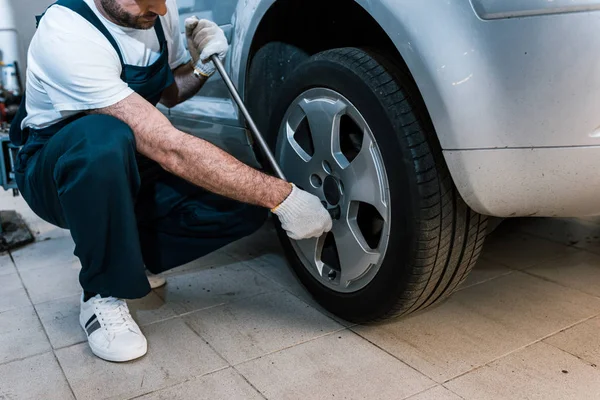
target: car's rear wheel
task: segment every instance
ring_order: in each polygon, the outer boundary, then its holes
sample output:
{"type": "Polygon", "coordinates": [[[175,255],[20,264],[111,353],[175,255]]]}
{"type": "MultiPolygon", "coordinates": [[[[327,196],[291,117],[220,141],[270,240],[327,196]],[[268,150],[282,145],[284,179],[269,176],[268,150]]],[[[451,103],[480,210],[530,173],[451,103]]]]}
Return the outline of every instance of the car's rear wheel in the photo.
{"type": "Polygon", "coordinates": [[[443,300],[459,286],[475,263],[482,247],[486,229],[486,219],[470,210],[461,199],[452,182],[431,123],[411,78],[380,55],[355,48],[328,50],[310,58],[301,64],[284,83],[272,117],[273,125],[270,132],[276,157],[288,179],[300,187],[316,195],[337,215],[332,232],[316,240],[291,241],[280,229],[280,236],[293,269],[300,280],[322,306],[345,319],[358,322],[382,319],[419,310],[443,300]]]}

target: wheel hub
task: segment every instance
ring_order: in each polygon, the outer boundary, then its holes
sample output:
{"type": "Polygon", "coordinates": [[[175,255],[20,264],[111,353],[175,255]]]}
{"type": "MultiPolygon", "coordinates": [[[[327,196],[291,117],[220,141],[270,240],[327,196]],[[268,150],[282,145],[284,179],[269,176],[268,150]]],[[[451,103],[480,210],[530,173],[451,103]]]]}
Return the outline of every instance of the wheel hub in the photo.
{"type": "Polygon", "coordinates": [[[313,88],[301,94],[292,102],[283,118],[276,152],[278,160],[288,179],[319,198],[332,217],[333,223],[331,231],[321,237],[295,241],[291,243],[299,259],[306,268],[321,284],[337,292],[352,293],[365,287],[376,275],[384,259],[388,244],[390,221],[390,196],[384,164],[372,131],[366,121],[356,107],[342,95],[329,89],[313,88]]]}
{"type": "Polygon", "coordinates": [[[325,179],[323,183],[323,189],[325,198],[328,203],[332,206],[337,206],[341,200],[342,194],[340,188],[340,184],[338,180],[333,176],[329,175],[325,179]]]}

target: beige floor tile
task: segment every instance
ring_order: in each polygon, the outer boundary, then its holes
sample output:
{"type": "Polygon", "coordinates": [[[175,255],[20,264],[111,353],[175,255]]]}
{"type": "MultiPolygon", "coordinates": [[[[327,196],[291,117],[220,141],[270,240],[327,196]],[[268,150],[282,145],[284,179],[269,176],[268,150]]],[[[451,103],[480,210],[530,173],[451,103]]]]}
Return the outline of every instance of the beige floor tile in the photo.
{"type": "Polygon", "coordinates": [[[515,271],[511,274],[456,292],[445,304],[409,318],[373,326],[358,326],[353,329],[366,338],[440,383],[466,372],[479,365],[487,363],[503,355],[600,312],[600,300],[580,292],[515,271]]]}
{"type": "Polygon", "coordinates": [[[65,298],[38,304],[35,307],[52,345],[56,349],[69,346],[86,341],[86,336],[79,323],[80,299],[80,295],[76,295],[65,298]]]}
{"type": "Polygon", "coordinates": [[[482,258],[499,263],[514,269],[521,270],[559,257],[568,254],[575,250],[562,244],[523,233],[516,232],[508,230],[501,230],[490,235],[487,239],[483,249],[482,258]]]}
{"type": "Polygon", "coordinates": [[[59,365],[56,361],[52,353],[47,353],[2,365],[0,365],[0,399],[13,400],[65,400],[74,399],[59,365]]]}
{"type": "Polygon", "coordinates": [[[81,287],[79,283],[79,273],[81,266],[77,261],[76,263],[66,264],[38,269],[37,268],[32,270],[28,269],[21,272],[21,276],[32,302],[36,304],[66,297],[81,293],[81,287]]]}
{"type": "Polygon", "coordinates": [[[10,256],[6,254],[2,254],[4,255],[0,255],[0,282],[2,281],[2,277],[5,275],[13,274],[17,272],[10,256]]]}
{"type": "Polygon", "coordinates": [[[446,387],[468,400],[503,400],[507,399],[516,400],[540,400],[595,399],[600,398],[600,371],[590,366],[573,356],[543,343],[538,343],[447,383],[446,387]]]}
{"type": "Polygon", "coordinates": [[[29,207],[22,196],[13,197],[11,192],[2,191],[0,194],[0,209],[5,210],[15,210],[22,216],[31,232],[35,235],[37,239],[42,240],[49,238],[55,238],[64,237],[69,235],[69,231],[54,226],[44,221],[35,214],[29,207]]]}
{"type": "Polygon", "coordinates": [[[259,400],[264,398],[234,370],[231,367],[202,377],[192,379],[184,383],[137,398],[136,400],[233,400],[237,399],[244,400],[259,400]]]}
{"type": "Polygon", "coordinates": [[[292,295],[283,291],[279,291],[256,296],[229,304],[200,311],[189,315],[185,319],[192,328],[208,341],[211,346],[229,362],[234,365],[253,358],[289,347],[343,328],[343,327],[292,295]]]}
{"type": "Polygon", "coordinates": [[[24,358],[45,352],[51,349],[50,344],[45,335],[33,308],[30,306],[20,308],[0,313],[0,364],[15,360],[24,358]]]}
{"type": "Polygon", "coordinates": [[[467,279],[461,284],[460,289],[462,289],[494,279],[508,274],[512,272],[512,270],[505,266],[495,262],[484,259],[480,259],[476,265],[467,277],[467,279]]]}
{"type": "Polygon", "coordinates": [[[304,400],[329,398],[370,399],[375,397],[379,400],[404,398],[433,386],[433,382],[421,374],[362,339],[348,331],[344,331],[326,336],[237,366],[237,370],[268,399],[300,399],[304,400]]]}
{"type": "Polygon", "coordinates": [[[69,237],[63,237],[61,238],[38,241],[12,253],[16,266],[21,271],[26,271],[40,269],[44,269],[66,265],[79,264],[78,258],[73,254],[75,246],[73,240],[69,237]]]}
{"type": "Polygon", "coordinates": [[[268,220],[259,231],[252,235],[238,241],[227,247],[225,250],[234,257],[239,260],[246,261],[251,261],[258,257],[268,254],[283,254],[283,250],[272,222],[268,220]]]}
{"type": "Polygon", "coordinates": [[[316,309],[323,314],[333,319],[339,323],[347,327],[353,324],[331,313],[322,307],[312,296],[296,277],[283,254],[270,253],[255,258],[247,262],[248,266],[264,276],[274,281],[286,290],[293,294],[312,307],[316,309]]]}
{"type": "Polygon", "coordinates": [[[155,293],[151,292],[142,299],[130,300],[127,301],[130,312],[133,317],[138,324],[138,325],[143,326],[163,320],[174,317],[177,315],[170,304],[167,303],[155,293]]]}
{"type": "Polygon", "coordinates": [[[237,263],[239,261],[228,254],[222,249],[217,251],[184,265],[165,272],[164,275],[167,276],[199,271],[210,268],[216,268],[237,263]]]}
{"type": "Polygon", "coordinates": [[[547,343],[561,349],[586,361],[596,366],[600,366],[600,318],[595,318],[590,320],[559,333],[543,341],[547,343]]]}
{"type": "Polygon", "coordinates": [[[229,266],[214,268],[172,276],[168,276],[167,285],[156,290],[157,294],[179,314],[195,311],[259,294],[279,289],[276,284],[260,275],[242,263],[238,262],[229,266]]]}
{"type": "Polygon", "coordinates": [[[199,337],[178,318],[141,328],[148,339],[149,346],[148,353],[141,359],[127,363],[110,363],[93,356],[87,343],[83,343],[56,351],[57,356],[78,399],[128,398],[144,394],[226,367],[227,363],[220,357],[199,337]]]}
{"type": "Polygon", "coordinates": [[[511,228],[572,246],[581,246],[586,244],[586,242],[598,241],[600,238],[600,225],[583,219],[559,218],[527,218],[514,221],[511,225],[511,228]]]}
{"type": "Polygon", "coordinates": [[[275,253],[269,253],[257,257],[247,262],[248,266],[261,274],[274,281],[287,290],[296,294],[303,292],[306,292],[306,290],[294,275],[284,255],[275,253]]]}
{"type": "Polygon", "coordinates": [[[6,311],[25,306],[31,305],[30,301],[17,273],[7,274],[0,277],[0,313],[6,311]]]}
{"type": "Polygon", "coordinates": [[[600,256],[582,250],[572,254],[555,259],[546,262],[535,266],[527,270],[528,273],[550,280],[569,287],[574,288],[595,296],[600,296],[600,256]]]}
{"type": "MultiPolygon", "coordinates": [[[[35,306],[53,347],[56,349],[65,347],[86,341],[86,336],[79,324],[80,300],[80,295],[75,295],[65,298],[42,303],[35,306]]],[[[141,326],[147,325],[162,320],[173,317],[176,315],[169,305],[164,302],[159,296],[152,292],[142,299],[128,301],[130,311],[137,323],[141,326]]]]}
{"type": "Polygon", "coordinates": [[[421,393],[410,397],[406,400],[462,400],[462,398],[442,386],[437,386],[433,388],[421,393]]]}

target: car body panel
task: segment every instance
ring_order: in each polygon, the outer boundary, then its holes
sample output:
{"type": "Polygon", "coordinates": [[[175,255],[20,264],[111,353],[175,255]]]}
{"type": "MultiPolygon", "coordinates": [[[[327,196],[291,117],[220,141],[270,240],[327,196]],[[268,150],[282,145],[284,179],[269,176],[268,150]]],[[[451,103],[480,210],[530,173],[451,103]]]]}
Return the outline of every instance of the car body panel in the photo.
{"type": "MultiPolygon", "coordinates": [[[[600,24],[600,12],[586,12],[484,21],[480,19],[469,2],[456,0],[441,2],[434,0],[383,0],[379,1],[357,0],[359,4],[375,19],[393,41],[413,75],[434,122],[443,149],[464,149],[591,145],[600,144],[600,114],[595,112],[600,85],[600,56],[589,49],[600,48],[600,36],[595,33],[600,24]]],[[[253,35],[261,19],[275,0],[249,0],[238,3],[232,40],[231,71],[237,85],[243,91],[248,58],[253,35]]],[[[600,4],[600,0],[586,2],[588,7],[600,4]]]]}
{"type": "Polygon", "coordinates": [[[600,10],[600,5],[597,0],[529,0],[525,1],[521,0],[471,0],[474,8],[481,19],[494,19],[511,18],[529,16],[536,16],[550,14],[569,13],[587,11],[600,10]]]}
{"type": "MultiPolygon", "coordinates": [[[[175,127],[183,131],[202,138],[216,145],[250,166],[259,167],[247,133],[241,123],[238,110],[230,96],[226,87],[219,75],[215,74],[210,78],[196,95],[187,101],[169,109],[163,107],[159,108],[171,121],[175,127]]],[[[194,15],[201,19],[205,18],[216,22],[224,31],[230,41],[232,30],[231,19],[238,0],[178,0],[180,19],[180,31],[185,34],[185,19],[194,15]]]]}
{"type": "Polygon", "coordinates": [[[524,149],[494,149],[474,151],[446,151],[445,157],[450,168],[453,172],[453,178],[461,195],[470,207],[481,214],[502,217],[527,217],[531,216],[554,217],[578,217],[598,215],[600,209],[599,202],[600,175],[598,171],[600,156],[600,146],[584,147],[542,148],[524,149]]]}
{"type": "MultiPolygon", "coordinates": [[[[386,32],[413,75],[433,122],[455,183],[469,206],[485,214],[498,216],[543,215],[571,216],[600,213],[600,207],[590,203],[593,187],[587,193],[561,192],[586,183],[590,174],[580,170],[580,166],[553,160],[554,156],[565,155],[568,148],[586,148],[572,153],[582,157],[595,157],[580,164],[590,166],[597,160],[595,146],[600,146],[600,115],[597,111],[600,88],[600,55],[594,50],[600,47],[600,0],[555,0],[551,1],[491,0],[356,0],[386,32]],[[539,180],[542,172],[554,170],[557,164],[570,176],[572,185],[560,185],[560,178],[550,186],[548,178],[539,180]],[[515,156],[523,153],[517,149],[534,149],[534,155],[515,162],[515,156]],[[539,205],[544,196],[549,203],[539,205]],[[498,185],[490,184],[497,179],[498,185]]],[[[244,93],[251,46],[255,32],[268,10],[277,0],[239,0],[231,19],[231,48],[226,66],[240,92],[244,93]]],[[[198,106],[188,105],[171,110],[171,118],[176,121],[183,116],[190,120],[201,118],[230,127],[244,127],[239,113],[201,111],[198,106]]],[[[231,135],[228,142],[248,143],[248,138],[226,129],[231,135]]],[[[202,126],[198,121],[196,134],[202,136],[202,126]]]]}

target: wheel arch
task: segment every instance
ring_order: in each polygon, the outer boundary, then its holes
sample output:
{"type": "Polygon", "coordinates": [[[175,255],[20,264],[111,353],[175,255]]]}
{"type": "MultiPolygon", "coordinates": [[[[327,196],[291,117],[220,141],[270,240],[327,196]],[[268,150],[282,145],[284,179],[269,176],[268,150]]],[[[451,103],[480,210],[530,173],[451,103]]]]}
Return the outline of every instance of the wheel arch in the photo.
{"type": "MultiPolygon", "coordinates": [[[[469,3],[445,3],[436,8],[421,6],[411,1],[338,0],[335,7],[321,0],[247,0],[239,2],[234,19],[234,34],[231,70],[235,82],[245,98],[247,106],[261,130],[268,130],[269,111],[274,101],[272,95],[285,78],[303,58],[318,52],[344,46],[367,46],[384,50],[393,63],[409,76],[418,94],[417,100],[427,114],[435,139],[443,150],[456,148],[467,120],[494,119],[493,115],[481,114],[494,100],[482,98],[480,77],[473,78],[469,85],[463,85],[477,69],[491,71],[487,58],[480,50],[484,44],[473,33],[473,24],[480,22],[469,3]],[[308,35],[305,21],[309,18],[318,21],[318,30],[308,35]],[[259,56],[266,46],[274,47],[263,57],[259,56]],[[464,49],[476,50],[466,56],[464,49]],[[480,99],[473,105],[473,98],[480,99]],[[337,10],[340,17],[334,18],[337,10]]],[[[461,195],[469,184],[464,171],[448,166],[453,180],[459,179],[461,195]]]]}
{"type": "MultiPolygon", "coordinates": [[[[334,3],[317,0],[250,0],[239,3],[234,18],[234,33],[231,71],[238,88],[249,104],[253,103],[251,91],[252,81],[264,87],[272,83],[256,77],[256,69],[252,69],[260,50],[266,45],[276,43],[282,47],[289,47],[278,54],[282,60],[288,57],[293,49],[296,53],[290,60],[297,61],[301,52],[309,56],[318,52],[338,47],[355,47],[366,46],[384,50],[394,63],[408,73],[418,88],[421,97],[438,131],[448,121],[448,112],[437,87],[434,62],[429,51],[431,44],[420,45],[422,36],[410,20],[412,15],[424,12],[424,8],[413,7],[384,1],[360,0],[340,0],[334,3]],[[306,21],[317,22],[317,30],[308,31],[306,21]]],[[[293,62],[277,70],[271,79],[285,80],[285,74],[294,70],[293,62]]],[[[259,71],[264,71],[265,65],[260,65],[259,71]]],[[[265,106],[264,102],[260,102],[261,107],[265,106]]]]}

